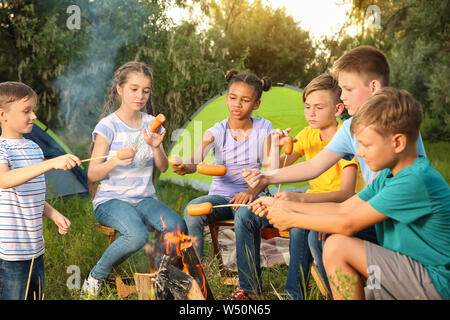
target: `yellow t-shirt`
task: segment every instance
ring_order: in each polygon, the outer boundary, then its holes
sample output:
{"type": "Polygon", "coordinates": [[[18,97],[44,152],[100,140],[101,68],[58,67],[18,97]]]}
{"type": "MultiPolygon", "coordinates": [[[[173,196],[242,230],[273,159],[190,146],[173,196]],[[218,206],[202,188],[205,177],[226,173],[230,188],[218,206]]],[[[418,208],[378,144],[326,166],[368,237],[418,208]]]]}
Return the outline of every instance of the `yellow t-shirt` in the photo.
{"type": "MultiPolygon", "coordinates": [[[[357,172],[357,178],[355,192],[358,192],[363,189],[365,185],[359,165],[358,161],[355,156],[351,161],[341,160],[325,172],[318,177],[309,181],[311,189],[307,190],[308,193],[323,193],[339,191],[341,187],[341,175],[344,168],[349,165],[355,165],[358,167],[357,172]]],[[[301,156],[305,156],[307,160],[311,159],[323,149],[330,141],[322,141],[320,137],[320,129],[314,129],[309,126],[298,133],[296,137],[297,141],[294,145],[294,151],[298,153],[301,156]]],[[[338,124],[338,129],[342,125],[338,124]]]]}

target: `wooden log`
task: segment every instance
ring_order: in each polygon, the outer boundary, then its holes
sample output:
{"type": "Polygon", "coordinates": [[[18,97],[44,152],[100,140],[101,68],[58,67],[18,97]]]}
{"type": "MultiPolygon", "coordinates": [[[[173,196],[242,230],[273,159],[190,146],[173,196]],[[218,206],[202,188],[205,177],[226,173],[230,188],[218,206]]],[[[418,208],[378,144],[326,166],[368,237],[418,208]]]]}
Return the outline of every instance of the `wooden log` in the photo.
{"type": "Polygon", "coordinates": [[[135,273],[134,278],[139,301],[140,300],[155,300],[156,297],[155,292],[154,281],[158,274],[156,273],[135,273]]]}
{"type": "Polygon", "coordinates": [[[158,273],[158,282],[169,289],[175,300],[206,300],[201,290],[196,281],[193,277],[189,275],[177,268],[171,265],[166,269],[158,273]]]}
{"type": "Polygon", "coordinates": [[[181,246],[180,252],[182,256],[183,265],[187,266],[188,272],[196,281],[198,285],[201,289],[205,299],[210,300],[214,300],[213,294],[207,280],[202,267],[200,259],[196,250],[192,243],[188,243],[181,246]]]}

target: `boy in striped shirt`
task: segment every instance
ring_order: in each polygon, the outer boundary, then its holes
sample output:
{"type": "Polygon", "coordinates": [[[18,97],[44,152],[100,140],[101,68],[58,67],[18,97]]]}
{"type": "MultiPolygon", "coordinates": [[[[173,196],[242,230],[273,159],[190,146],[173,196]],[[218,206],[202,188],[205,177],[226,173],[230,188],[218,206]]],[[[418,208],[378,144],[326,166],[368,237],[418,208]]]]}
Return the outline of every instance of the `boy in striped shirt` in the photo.
{"type": "Polygon", "coordinates": [[[34,90],[21,82],[2,82],[0,86],[0,124],[1,128],[0,145],[0,293],[0,300],[15,300],[24,299],[28,288],[28,297],[41,296],[44,291],[44,264],[43,255],[44,251],[43,226],[42,216],[49,218],[58,226],[60,234],[66,234],[70,227],[70,221],[45,201],[46,189],[44,173],[54,169],[70,170],[81,162],[76,156],[68,154],[45,161],[42,150],[33,141],[23,138],[23,134],[31,132],[36,117],[35,112],[37,107],[38,97],[34,90]],[[29,278],[30,266],[34,267],[29,278]]]}

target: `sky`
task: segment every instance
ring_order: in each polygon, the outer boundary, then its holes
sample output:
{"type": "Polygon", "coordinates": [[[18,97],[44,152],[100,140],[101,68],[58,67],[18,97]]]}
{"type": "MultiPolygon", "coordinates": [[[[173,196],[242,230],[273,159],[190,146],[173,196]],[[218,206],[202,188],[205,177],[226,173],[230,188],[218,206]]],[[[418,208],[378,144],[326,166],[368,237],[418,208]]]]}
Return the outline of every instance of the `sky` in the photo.
{"type": "MultiPolygon", "coordinates": [[[[275,8],[285,7],[287,14],[293,16],[294,20],[298,22],[303,29],[309,31],[314,38],[318,40],[325,35],[334,35],[340,28],[345,20],[345,12],[349,9],[349,5],[339,5],[343,0],[263,0],[263,3],[270,5],[275,8]]],[[[188,13],[180,9],[170,9],[168,15],[173,18],[176,24],[178,22],[183,18],[188,19],[188,13]]],[[[193,14],[200,12],[200,9],[196,9],[193,14]]]]}
{"type": "Polygon", "coordinates": [[[347,5],[338,5],[343,2],[339,0],[265,0],[265,2],[275,8],[285,7],[287,14],[293,16],[303,29],[308,30],[316,39],[320,39],[323,35],[333,35],[338,31],[344,22],[346,11],[351,6],[347,5]]]}

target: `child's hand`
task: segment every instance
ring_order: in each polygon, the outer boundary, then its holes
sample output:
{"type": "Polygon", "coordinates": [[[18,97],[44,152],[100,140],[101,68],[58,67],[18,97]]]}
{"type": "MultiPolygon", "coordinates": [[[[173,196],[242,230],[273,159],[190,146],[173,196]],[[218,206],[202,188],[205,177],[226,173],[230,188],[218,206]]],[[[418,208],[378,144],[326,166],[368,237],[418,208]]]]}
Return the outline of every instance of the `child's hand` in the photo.
{"type": "Polygon", "coordinates": [[[262,173],[259,169],[243,169],[242,175],[247,183],[251,188],[255,189],[260,185],[265,185],[264,175],[262,173]]]}
{"type": "Polygon", "coordinates": [[[53,170],[54,169],[59,169],[67,171],[72,169],[73,168],[78,165],[78,166],[82,165],[80,160],[77,156],[70,154],[66,154],[52,159],[47,161],[51,161],[53,170]]]}
{"type": "Polygon", "coordinates": [[[114,166],[129,166],[133,162],[135,154],[136,154],[136,146],[133,146],[132,149],[134,151],[134,155],[132,157],[124,159],[119,159],[116,154],[116,156],[111,159],[114,161],[115,161],[114,166]]]}
{"type": "Polygon", "coordinates": [[[161,144],[167,131],[166,129],[162,134],[150,131],[148,134],[145,128],[141,131],[143,132],[144,140],[147,144],[153,148],[158,148],[161,144]]]}
{"type": "MultiPolygon", "coordinates": [[[[241,204],[246,204],[250,203],[254,200],[255,196],[253,190],[247,190],[237,194],[229,201],[230,203],[241,204]]],[[[237,210],[240,208],[237,206],[232,208],[235,210],[237,210]]]]}
{"type": "Polygon", "coordinates": [[[67,234],[70,228],[71,224],[71,222],[66,217],[59,213],[53,216],[52,219],[54,222],[58,227],[58,232],[62,235],[63,235],[67,234]]]}
{"type": "MultiPolygon", "coordinates": [[[[280,147],[284,145],[285,141],[291,136],[289,134],[292,129],[293,128],[288,128],[284,130],[279,129],[273,130],[271,134],[272,134],[272,141],[276,141],[276,139],[274,139],[274,135],[278,135],[278,144],[280,147]]],[[[297,143],[297,139],[293,139],[294,144],[296,141],[297,143]]]]}
{"type": "Polygon", "coordinates": [[[261,217],[266,217],[269,211],[269,209],[276,206],[276,199],[272,197],[261,197],[250,203],[248,209],[255,213],[257,215],[261,217]]]}
{"type": "Polygon", "coordinates": [[[179,175],[184,175],[188,173],[187,168],[187,166],[183,163],[176,165],[175,163],[172,167],[174,172],[179,175]]]}
{"type": "Polygon", "coordinates": [[[277,199],[291,201],[304,202],[303,195],[302,193],[292,192],[278,192],[274,197],[277,199]]]}
{"type": "Polygon", "coordinates": [[[271,225],[272,225],[280,231],[284,231],[289,230],[292,226],[292,218],[297,214],[290,212],[283,210],[285,209],[273,207],[268,210],[266,217],[269,221],[271,225]]]}

